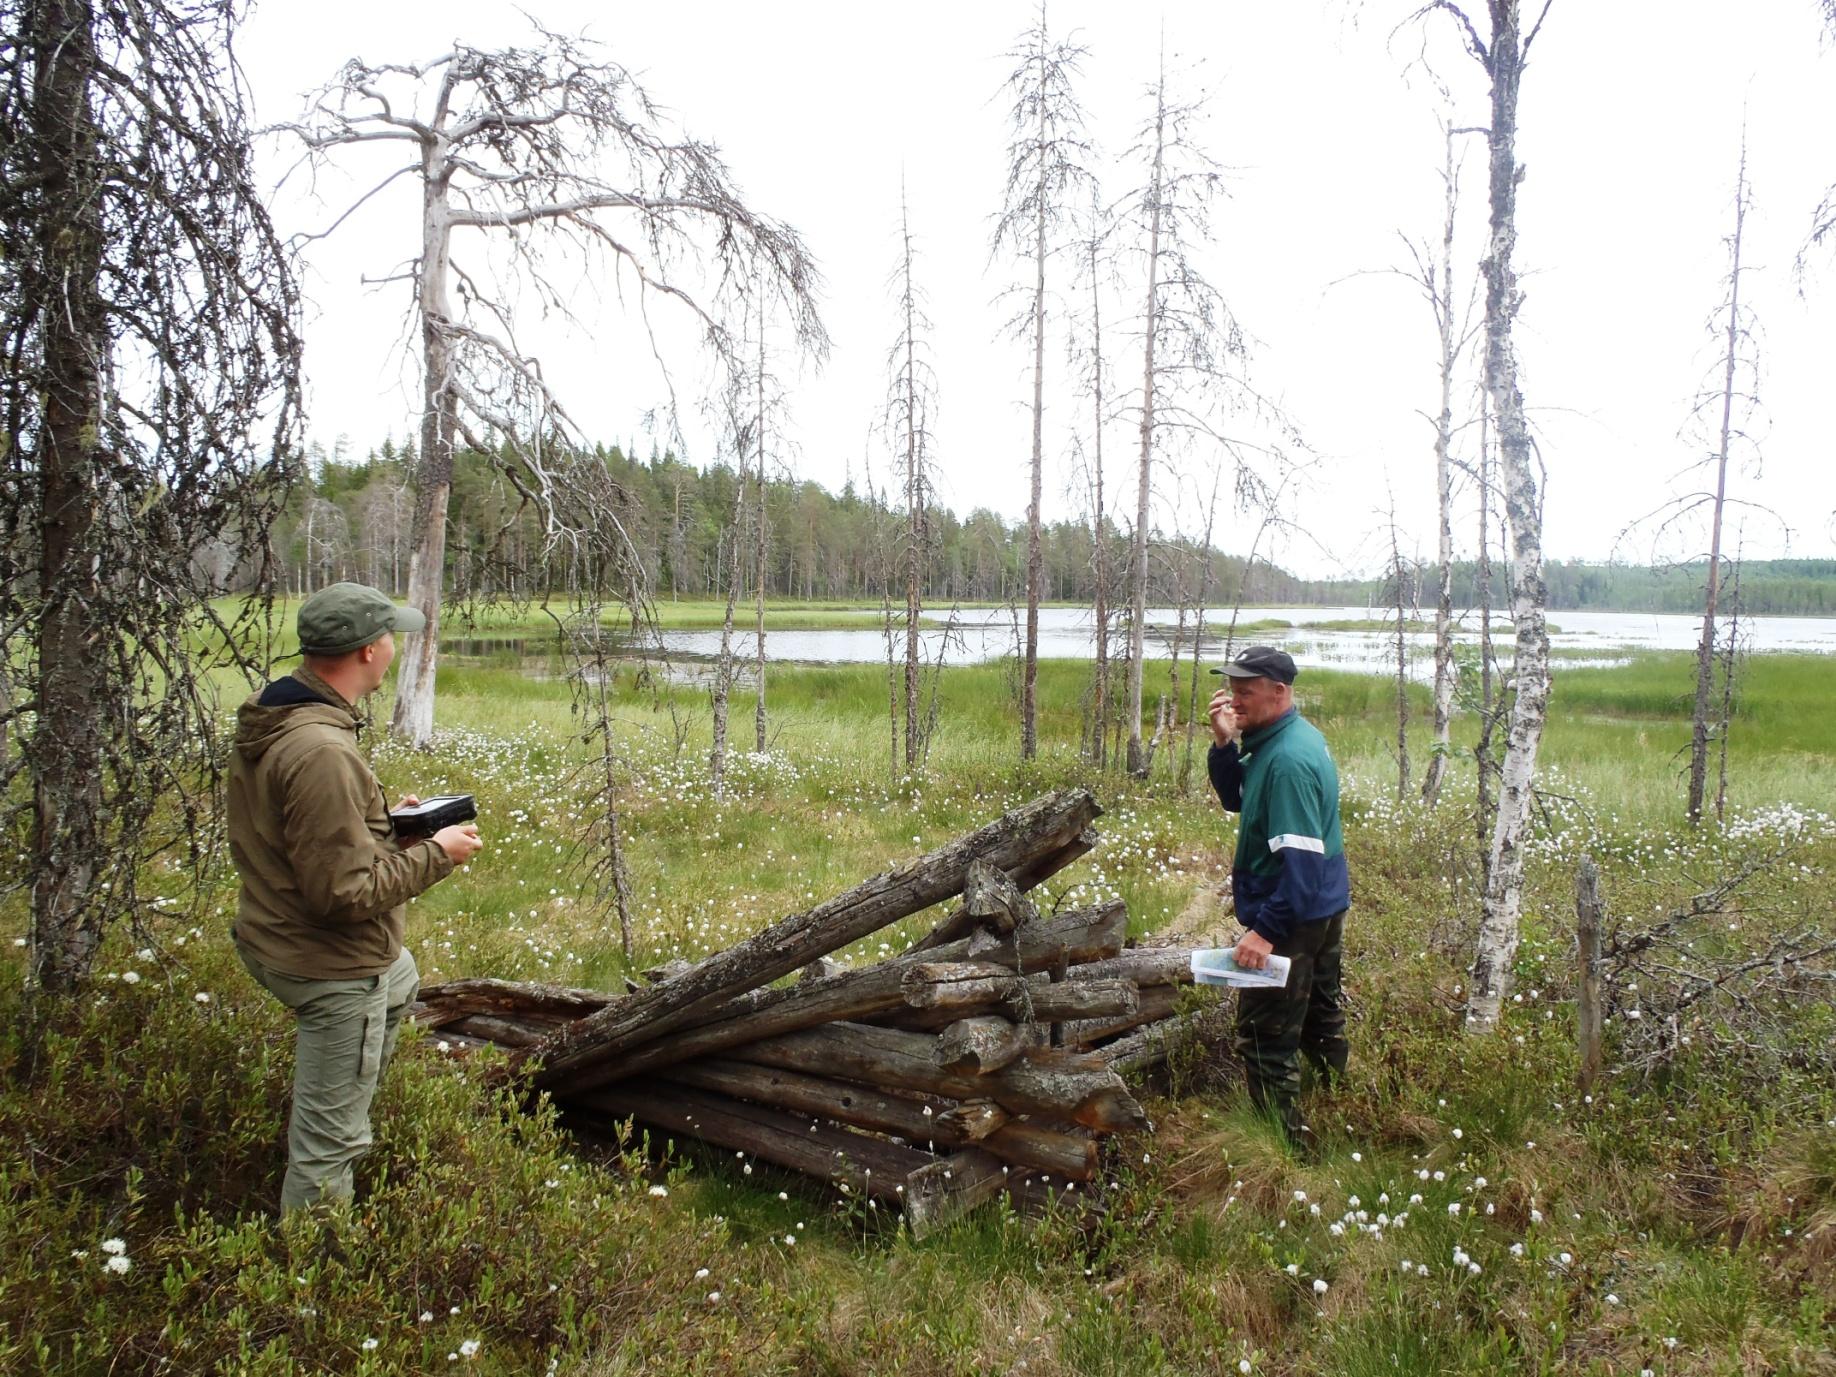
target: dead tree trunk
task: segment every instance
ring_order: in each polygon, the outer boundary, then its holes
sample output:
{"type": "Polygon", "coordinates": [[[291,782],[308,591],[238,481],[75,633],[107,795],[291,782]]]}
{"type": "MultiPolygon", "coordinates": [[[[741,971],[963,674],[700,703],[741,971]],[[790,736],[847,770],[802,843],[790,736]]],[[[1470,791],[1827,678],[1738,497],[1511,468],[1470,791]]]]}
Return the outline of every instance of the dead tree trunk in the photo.
{"type": "Polygon", "coordinates": [[[35,4],[31,14],[32,132],[41,156],[42,195],[59,212],[43,219],[34,248],[33,287],[56,306],[42,314],[43,409],[38,478],[39,586],[42,603],[37,640],[39,719],[28,752],[35,756],[30,851],[32,985],[46,993],[67,993],[87,974],[103,932],[93,895],[100,876],[105,751],[103,715],[121,705],[110,703],[99,642],[120,632],[98,621],[102,571],[100,557],[103,369],[107,350],[107,314],[100,290],[104,246],[99,189],[93,183],[98,131],[90,91],[98,60],[90,5],[79,0],[35,4]]]}
{"type": "MultiPolygon", "coordinates": [[[[744,475],[742,471],[736,486],[730,527],[722,544],[728,553],[726,559],[727,587],[712,696],[713,740],[710,758],[710,768],[716,801],[724,800],[727,747],[731,690],[735,672],[732,638],[740,566],[739,549],[744,512],[744,475]]],[[[722,561],[717,558],[717,570],[722,561]]]]}
{"type": "Polygon", "coordinates": [[[1435,451],[1438,516],[1438,579],[1435,626],[1434,747],[1422,784],[1422,801],[1432,808],[1437,802],[1451,752],[1451,721],[1455,687],[1452,618],[1453,558],[1452,516],[1453,468],[1451,455],[1453,375],[1458,351],[1453,300],[1453,253],[1457,198],[1457,180],[1454,159],[1454,130],[1450,121],[1444,124],[1445,154],[1443,173],[1445,200],[1436,314],[1439,338],[1441,397],[1436,423],[1435,451]]]}
{"type": "Polygon", "coordinates": [[[1716,480],[1712,507],[1711,532],[1701,636],[1698,644],[1696,686],[1693,710],[1687,812],[1692,827],[1700,824],[1706,787],[1708,744],[1711,731],[1711,697],[1717,645],[1716,623],[1720,581],[1721,549],[1727,474],[1736,394],[1736,377],[1742,333],[1740,307],[1744,222],[1748,204],[1744,136],[1737,183],[1734,226],[1729,242],[1731,256],[1720,423],[1715,460],[1716,480]]]}
{"type": "Polygon", "coordinates": [[[1147,763],[1142,736],[1143,670],[1155,400],[1155,350],[1158,327],[1158,281],[1162,208],[1161,184],[1164,156],[1165,74],[1157,94],[1156,143],[1149,188],[1150,210],[1144,338],[1144,358],[1135,521],[1131,550],[1127,770],[1137,777],[1146,777],[1147,763]]]}
{"type": "Polygon", "coordinates": [[[766,589],[768,569],[769,533],[767,498],[766,445],[765,344],[764,324],[761,316],[756,378],[756,413],[757,447],[755,475],[755,515],[756,533],[754,570],[756,605],[755,632],[755,750],[762,755],[767,750],[766,655],[766,589]]]}
{"type": "Polygon", "coordinates": [[[1599,985],[1600,929],[1603,912],[1597,868],[1591,856],[1583,855],[1576,877],[1577,928],[1580,966],[1577,994],[1577,1036],[1579,1051],[1579,1089],[1584,1093],[1592,1089],[1600,1073],[1602,1053],[1602,1014],[1599,985]]]}

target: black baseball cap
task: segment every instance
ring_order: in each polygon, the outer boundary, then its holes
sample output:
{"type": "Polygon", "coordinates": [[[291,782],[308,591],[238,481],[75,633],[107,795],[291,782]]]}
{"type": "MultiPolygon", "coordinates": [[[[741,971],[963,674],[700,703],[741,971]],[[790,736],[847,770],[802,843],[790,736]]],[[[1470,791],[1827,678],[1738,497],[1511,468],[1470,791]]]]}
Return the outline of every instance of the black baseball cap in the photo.
{"type": "Polygon", "coordinates": [[[1235,678],[1266,678],[1291,686],[1299,672],[1294,660],[1287,652],[1268,646],[1250,646],[1223,666],[1213,668],[1210,673],[1235,678]]]}

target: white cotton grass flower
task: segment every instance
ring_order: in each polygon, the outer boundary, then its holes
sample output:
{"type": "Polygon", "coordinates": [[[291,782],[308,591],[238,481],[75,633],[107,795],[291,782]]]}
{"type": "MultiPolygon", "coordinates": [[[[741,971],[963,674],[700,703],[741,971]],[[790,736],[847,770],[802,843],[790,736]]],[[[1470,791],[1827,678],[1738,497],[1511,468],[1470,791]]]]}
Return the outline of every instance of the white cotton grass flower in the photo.
{"type": "Polygon", "coordinates": [[[722,1292],[718,1290],[708,1292],[707,1299],[708,1304],[717,1305],[722,1301],[722,1292]]]}
{"type": "Polygon", "coordinates": [[[127,1246],[124,1240],[118,1237],[112,1237],[102,1241],[99,1246],[102,1252],[111,1256],[119,1256],[125,1254],[127,1250],[127,1246]]]}
{"type": "Polygon", "coordinates": [[[374,1337],[368,1337],[362,1341],[361,1348],[365,1351],[373,1351],[379,1347],[379,1340],[374,1337]]]}
{"type": "Polygon", "coordinates": [[[212,997],[208,992],[202,991],[197,991],[193,997],[195,1002],[201,1005],[209,1005],[212,1001],[212,997]]]}
{"type": "Polygon", "coordinates": [[[131,969],[122,973],[120,977],[123,983],[131,985],[139,983],[141,979],[139,972],[131,969]]]}
{"type": "Polygon", "coordinates": [[[132,1263],[126,1255],[116,1255],[108,1258],[104,1264],[105,1270],[111,1274],[124,1275],[131,1269],[132,1263]]]}
{"type": "Polygon", "coordinates": [[[1312,1283],[1312,1289],[1316,1295],[1322,1295],[1326,1294],[1329,1288],[1328,1283],[1323,1279],[1316,1278],[1312,1283]]]}
{"type": "Polygon", "coordinates": [[[651,1197],[658,1198],[666,1198],[669,1193],[667,1186],[656,1184],[649,1187],[648,1193],[651,1197]]]}
{"type": "Polygon", "coordinates": [[[1249,1359],[1245,1358],[1240,1360],[1238,1364],[1238,1369],[1239,1373],[1246,1377],[1252,1372],[1252,1365],[1249,1359]]]}
{"type": "Polygon", "coordinates": [[[469,1339],[460,1343],[459,1350],[461,1356],[469,1359],[476,1355],[481,1345],[479,1339],[469,1339]]]}
{"type": "Polygon", "coordinates": [[[1299,1268],[1298,1263],[1290,1263],[1283,1269],[1289,1276],[1298,1276],[1299,1268]]]}

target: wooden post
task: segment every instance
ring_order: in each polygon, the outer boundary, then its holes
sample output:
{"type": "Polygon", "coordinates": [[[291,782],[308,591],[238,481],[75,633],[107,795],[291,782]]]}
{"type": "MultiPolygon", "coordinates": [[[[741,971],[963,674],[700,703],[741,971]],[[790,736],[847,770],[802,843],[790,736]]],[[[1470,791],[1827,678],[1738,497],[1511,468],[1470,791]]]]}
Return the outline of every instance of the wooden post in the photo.
{"type": "Polygon", "coordinates": [[[1600,1073],[1602,1056],[1602,1029],[1599,984],[1599,930],[1603,907],[1599,889],[1598,869],[1590,854],[1583,854],[1576,878],[1577,927],[1580,965],[1577,1004],[1577,1034],[1580,1066],[1578,1080],[1580,1091],[1590,1091],[1600,1073]]]}

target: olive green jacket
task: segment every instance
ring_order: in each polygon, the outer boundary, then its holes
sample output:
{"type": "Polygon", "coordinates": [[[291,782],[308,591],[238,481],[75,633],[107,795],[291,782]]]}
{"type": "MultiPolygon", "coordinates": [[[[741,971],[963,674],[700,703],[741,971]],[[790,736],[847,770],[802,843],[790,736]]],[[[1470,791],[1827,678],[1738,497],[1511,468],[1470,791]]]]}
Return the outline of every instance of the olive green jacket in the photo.
{"type": "Polygon", "coordinates": [[[248,699],[240,708],[228,786],[228,829],[231,854],[242,881],[234,933],[238,945],[268,970],[305,979],[346,979],[380,974],[391,966],[401,951],[406,902],[450,874],[454,863],[430,838],[404,847],[393,837],[386,796],[356,744],[361,717],[335,690],[304,666],[248,699]]]}

